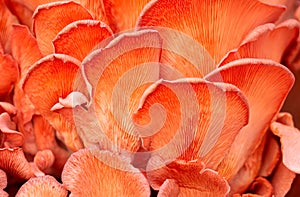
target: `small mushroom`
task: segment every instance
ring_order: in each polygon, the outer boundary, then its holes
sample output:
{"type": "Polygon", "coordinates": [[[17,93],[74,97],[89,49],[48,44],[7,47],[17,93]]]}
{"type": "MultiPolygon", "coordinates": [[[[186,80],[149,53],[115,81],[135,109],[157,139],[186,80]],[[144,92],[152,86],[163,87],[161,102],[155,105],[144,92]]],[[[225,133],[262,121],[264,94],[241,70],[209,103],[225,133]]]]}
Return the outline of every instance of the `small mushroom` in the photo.
{"type": "Polygon", "coordinates": [[[14,122],[13,121],[12,122],[8,113],[4,112],[5,113],[0,114],[0,147],[7,147],[12,148],[22,146],[24,142],[24,138],[23,134],[17,131],[16,130],[16,126],[14,122]]]}
{"type": "Polygon", "coordinates": [[[1,169],[7,173],[7,175],[13,176],[13,177],[21,179],[28,179],[34,176],[31,167],[29,163],[26,159],[23,150],[20,148],[1,148],[0,151],[0,159],[1,157],[0,164],[0,169],[1,169]]]}
{"type": "Polygon", "coordinates": [[[51,150],[42,150],[37,152],[34,158],[34,162],[37,167],[42,171],[44,171],[51,167],[53,164],[55,160],[55,157],[51,150]]]}

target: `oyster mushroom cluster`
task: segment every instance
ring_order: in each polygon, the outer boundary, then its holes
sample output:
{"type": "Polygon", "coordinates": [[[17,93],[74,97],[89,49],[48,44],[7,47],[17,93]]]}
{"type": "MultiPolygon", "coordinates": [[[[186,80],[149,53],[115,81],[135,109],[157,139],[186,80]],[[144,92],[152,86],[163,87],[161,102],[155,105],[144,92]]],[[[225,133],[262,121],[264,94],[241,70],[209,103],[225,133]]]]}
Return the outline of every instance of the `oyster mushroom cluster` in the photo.
{"type": "Polygon", "coordinates": [[[297,176],[300,172],[300,95],[300,34],[300,2],[293,0],[153,0],[76,0],[72,1],[38,0],[0,0],[0,196],[148,196],[277,196],[298,196],[300,180],[297,176]]]}

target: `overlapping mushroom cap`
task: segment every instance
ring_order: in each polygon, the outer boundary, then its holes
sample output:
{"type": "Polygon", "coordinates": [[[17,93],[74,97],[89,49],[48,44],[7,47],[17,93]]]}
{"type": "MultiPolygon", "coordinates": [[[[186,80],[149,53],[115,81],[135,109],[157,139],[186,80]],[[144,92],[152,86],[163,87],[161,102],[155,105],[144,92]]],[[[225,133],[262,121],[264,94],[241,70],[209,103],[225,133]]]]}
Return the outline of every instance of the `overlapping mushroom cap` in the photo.
{"type": "MultiPolygon", "coordinates": [[[[263,195],[285,195],[298,170],[299,157],[293,158],[293,148],[298,146],[297,129],[277,115],[294,81],[293,74],[280,62],[293,62],[296,58],[289,48],[296,43],[299,35],[299,22],[293,19],[274,24],[284,12],[284,6],[255,1],[220,0],[208,1],[186,0],[118,1],[114,0],[92,1],[30,1],[10,0],[1,4],[2,14],[5,19],[0,24],[5,27],[0,34],[2,60],[0,66],[6,72],[20,74],[4,75],[6,84],[0,87],[0,98],[6,98],[14,86],[14,103],[18,110],[16,116],[18,127],[12,124],[8,113],[2,113],[1,129],[4,148],[2,154],[13,156],[18,153],[26,172],[15,171],[4,163],[1,169],[25,179],[39,175],[43,177],[30,179],[18,192],[20,196],[33,192],[51,192],[50,187],[55,187],[60,195],[66,196],[66,188],[73,195],[123,195],[150,196],[150,187],[159,191],[158,196],[198,195],[219,196],[248,192],[263,195]],[[59,177],[62,170],[62,185],[43,174],[48,173],[59,177]],[[23,156],[22,150],[14,146],[23,146],[24,151],[29,154],[33,162],[29,164],[23,156]],[[86,190],[78,190],[78,185],[87,185],[90,180],[94,180],[86,190]],[[16,19],[29,26],[11,25],[16,19]],[[281,138],[281,150],[275,139],[275,135],[281,138]],[[281,175],[285,177],[287,184],[279,184],[281,175]],[[37,189],[41,184],[45,186],[42,191],[37,189]],[[5,42],[9,34],[12,42],[5,42]],[[13,59],[5,54],[11,52],[13,59]],[[17,135],[11,141],[10,135],[17,135]],[[24,40],[28,45],[19,44],[24,40]],[[277,147],[273,152],[271,147],[277,147]]],[[[290,11],[294,7],[286,1],[290,11]]],[[[20,166],[17,162],[13,168],[20,166]]]]}

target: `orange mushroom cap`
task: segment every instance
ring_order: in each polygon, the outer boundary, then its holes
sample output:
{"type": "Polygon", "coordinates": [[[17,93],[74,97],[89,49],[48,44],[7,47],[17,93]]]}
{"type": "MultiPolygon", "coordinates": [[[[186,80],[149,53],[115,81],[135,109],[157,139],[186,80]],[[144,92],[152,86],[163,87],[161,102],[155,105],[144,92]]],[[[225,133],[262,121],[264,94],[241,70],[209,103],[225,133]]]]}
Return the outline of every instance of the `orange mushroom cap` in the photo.
{"type": "Polygon", "coordinates": [[[33,31],[35,35],[40,49],[42,54],[45,55],[50,54],[54,52],[54,47],[53,49],[52,41],[59,32],[67,25],[77,20],[89,19],[93,19],[90,13],[81,5],[75,2],[71,1],[63,1],[59,2],[55,2],[42,5],[38,6],[33,15],[33,31]],[[64,13],[63,15],[60,13],[64,13]]]}
{"type": "MultiPolygon", "coordinates": [[[[156,190],[160,189],[165,190],[168,188],[164,185],[165,181],[169,179],[174,180],[173,184],[170,180],[168,184],[174,185],[175,182],[178,185],[174,187],[177,191],[179,186],[179,196],[204,196],[208,195],[215,196],[226,196],[229,192],[230,188],[226,180],[223,178],[216,172],[210,169],[207,169],[204,164],[197,160],[186,162],[188,161],[177,160],[173,162],[164,161],[161,157],[157,156],[153,156],[149,161],[147,167],[147,176],[151,186],[156,190]]],[[[159,191],[164,193],[168,191],[166,191],[159,191]]]]}
{"type": "Polygon", "coordinates": [[[259,145],[269,125],[282,106],[284,101],[294,82],[294,76],[287,68],[271,60],[255,59],[241,59],[222,66],[204,78],[210,81],[226,82],[237,86],[246,97],[249,103],[250,114],[248,125],[241,130],[235,139],[228,154],[218,168],[219,173],[229,179],[240,169],[248,157],[259,145]]]}
{"type": "Polygon", "coordinates": [[[74,153],[73,153],[67,162],[62,173],[62,178],[63,184],[71,193],[71,195],[82,196],[132,196],[150,196],[150,188],[147,180],[141,172],[130,164],[130,160],[121,155],[107,151],[101,151],[94,149],[82,149],[74,153]]]}
{"type": "MultiPolygon", "coordinates": [[[[184,0],[180,1],[174,0],[153,0],[147,4],[142,12],[137,24],[137,28],[150,27],[164,27],[177,30],[192,37],[202,46],[207,50],[216,64],[220,61],[227,52],[238,46],[249,32],[259,25],[260,25],[270,22],[275,22],[284,11],[284,6],[268,5],[259,1],[247,0],[248,1],[228,0],[213,0],[215,1],[207,0],[202,1],[194,0],[184,0]]],[[[172,40],[185,51],[187,47],[185,39],[172,40]]],[[[162,63],[173,65],[177,65],[174,58],[166,56],[165,59],[162,59],[162,63]]],[[[199,57],[201,54],[199,50],[199,57]]]]}
{"type": "Polygon", "coordinates": [[[30,178],[25,184],[24,183],[18,191],[16,195],[16,197],[35,196],[40,196],[49,197],[53,196],[62,197],[66,197],[68,193],[66,189],[53,177],[48,175],[45,176],[30,178]]]}

